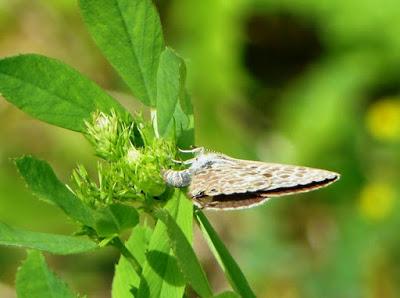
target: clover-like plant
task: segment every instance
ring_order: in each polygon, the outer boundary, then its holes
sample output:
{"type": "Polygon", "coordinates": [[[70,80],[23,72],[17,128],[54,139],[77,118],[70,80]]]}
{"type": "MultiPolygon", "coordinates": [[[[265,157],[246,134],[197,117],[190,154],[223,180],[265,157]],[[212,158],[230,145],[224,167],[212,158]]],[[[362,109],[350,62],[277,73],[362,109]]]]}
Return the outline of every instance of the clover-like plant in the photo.
{"type": "Polygon", "coordinates": [[[37,119],[83,134],[93,147],[99,159],[96,178],[90,177],[84,166],[78,165],[72,172],[71,182],[67,185],[59,181],[49,164],[32,156],[24,156],[15,160],[18,170],[35,196],[62,209],[77,225],[77,232],[71,236],[47,234],[25,230],[0,223],[0,244],[28,248],[28,256],[17,273],[16,286],[18,297],[78,297],[69,287],[50,271],[41,252],[64,255],[95,251],[105,246],[114,246],[122,255],[115,269],[111,297],[181,297],[185,295],[185,289],[189,287],[200,297],[255,297],[243,274],[202,212],[194,208],[184,191],[167,187],[161,175],[163,169],[180,168],[172,160],[177,157],[176,147],[186,148],[194,143],[193,113],[190,98],[185,87],[185,62],[175,51],[165,46],[159,16],[151,0],[79,0],[83,17],[96,43],[138,100],[151,109],[151,120],[147,120],[139,114],[132,115],[113,98],[91,81],[72,68],[55,59],[33,54],[15,56],[0,60],[0,91],[5,99],[37,119]],[[233,290],[215,296],[192,247],[193,214],[233,290]],[[121,233],[130,229],[130,237],[125,241],[121,233]],[[155,220],[140,220],[148,217],[155,220]]]}

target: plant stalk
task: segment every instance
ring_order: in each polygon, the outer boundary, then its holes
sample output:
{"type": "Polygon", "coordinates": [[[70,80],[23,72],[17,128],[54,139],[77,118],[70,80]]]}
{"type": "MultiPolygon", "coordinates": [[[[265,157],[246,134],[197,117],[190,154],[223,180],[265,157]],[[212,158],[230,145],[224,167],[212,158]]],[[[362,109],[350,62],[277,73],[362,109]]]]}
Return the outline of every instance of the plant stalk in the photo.
{"type": "Polygon", "coordinates": [[[123,256],[128,260],[132,267],[141,279],[142,277],[142,268],[138,261],[128,249],[119,237],[115,237],[111,242],[110,244],[118,249],[123,256]]]}

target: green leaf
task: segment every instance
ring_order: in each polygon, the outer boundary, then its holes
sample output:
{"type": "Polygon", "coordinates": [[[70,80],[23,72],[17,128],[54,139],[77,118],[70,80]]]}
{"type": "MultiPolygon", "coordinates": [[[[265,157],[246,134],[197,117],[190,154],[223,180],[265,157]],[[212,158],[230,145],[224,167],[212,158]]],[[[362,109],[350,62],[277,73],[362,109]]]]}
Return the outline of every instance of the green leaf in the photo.
{"type": "MultiPolygon", "coordinates": [[[[143,276],[139,288],[138,297],[160,297],[161,293],[165,297],[177,297],[181,298],[184,292],[185,286],[185,281],[177,262],[175,256],[173,256],[169,241],[165,224],[160,221],[158,221],[153,232],[149,245],[146,257],[146,261],[143,266],[143,276]]],[[[192,223],[192,204],[181,191],[176,190],[173,197],[167,203],[165,207],[175,220],[189,242],[192,243],[192,234],[193,230],[192,223]]]]}
{"type": "Polygon", "coordinates": [[[176,109],[180,102],[180,99],[185,96],[185,90],[186,68],[183,59],[176,54],[172,49],[167,48],[161,53],[160,60],[157,76],[157,125],[160,136],[165,136],[169,134],[175,129],[174,124],[174,114],[176,109]]]}
{"type": "Polygon", "coordinates": [[[34,297],[47,298],[64,298],[77,297],[64,282],[53,273],[49,269],[44,258],[40,252],[36,251],[29,251],[27,258],[17,272],[16,281],[16,289],[18,298],[29,298],[34,297]]]}
{"type": "Polygon", "coordinates": [[[160,20],[156,9],[151,0],[80,0],[80,5],[83,17],[96,43],[113,66],[118,72],[137,98],[143,102],[146,106],[155,106],[156,94],[156,76],[158,65],[159,57],[164,47],[163,35],[160,20]]]}
{"type": "Polygon", "coordinates": [[[197,221],[207,241],[209,246],[228,279],[233,289],[242,297],[256,297],[249,285],[244,275],[241,271],[238,265],[230,254],[225,246],[205,216],[200,210],[196,210],[195,215],[197,221]]]}
{"type": "Polygon", "coordinates": [[[180,101],[180,105],[178,105],[174,115],[175,122],[176,126],[176,130],[179,132],[177,141],[177,145],[181,148],[188,148],[194,144],[194,118],[192,105],[190,95],[186,93],[184,97],[180,101]]]}
{"type": "Polygon", "coordinates": [[[161,53],[159,67],[157,75],[157,128],[161,137],[171,137],[177,140],[179,145],[189,145],[193,143],[193,110],[191,104],[190,97],[185,90],[186,70],[185,62],[171,48],[167,48],[161,53]]]}
{"type": "Polygon", "coordinates": [[[95,229],[99,236],[105,237],[109,237],[118,234],[125,229],[133,227],[137,225],[139,221],[139,215],[136,209],[132,207],[126,205],[118,204],[112,204],[108,206],[98,210],[96,210],[95,217],[95,229]]]}
{"type": "Polygon", "coordinates": [[[68,216],[85,225],[92,227],[94,226],[94,220],[92,214],[92,210],[88,207],[69,190],[64,184],[60,182],[47,162],[35,158],[31,156],[25,156],[15,160],[16,165],[20,173],[25,180],[28,186],[37,197],[47,202],[50,202],[55,204],[63,210],[68,216]]]}
{"type": "Polygon", "coordinates": [[[98,110],[108,113],[113,109],[122,116],[126,117],[126,112],[123,107],[94,83],[70,67],[57,60],[38,55],[29,54],[11,57],[0,60],[0,91],[7,100],[12,103],[25,112],[38,119],[61,127],[81,132],[85,132],[85,127],[84,120],[89,119],[94,111],[98,110]]]}
{"type": "MultiPolygon", "coordinates": [[[[115,272],[113,280],[112,289],[112,298],[131,298],[135,296],[140,283],[140,279],[138,275],[131,265],[129,261],[123,256],[121,256],[119,261],[115,268],[115,272]]],[[[138,261],[141,266],[143,266],[145,259],[145,254],[148,242],[149,242],[151,234],[151,230],[147,227],[138,225],[133,229],[130,237],[125,244],[127,248],[138,261]]]]}
{"type": "Polygon", "coordinates": [[[240,296],[234,292],[228,291],[226,292],[224,292],[213,297],[216,298],[240,298],[240,296]]]}
{"type": "Polygon", "coordinates": [[[20,247],[23,248],[30,248],[48,252],[55,254],[64,255],[81,253],[93,250],[97,248],[97,244],[94,242],[84,238],[69,236],[51,234],[35,232],[12,227],[0,222],[0,245],[20,247]]]}
{"type": "Polygon", "coordinates": [[[168,235],[170,239],[170,243],[175,255],[176,256],[180,267],[186,280],[200,297],[212,297],[213,295],[211,287],[196,255],[191,245],[180,228],[167,210],[156,210],[156,215],[166,226],[168,235]]]}

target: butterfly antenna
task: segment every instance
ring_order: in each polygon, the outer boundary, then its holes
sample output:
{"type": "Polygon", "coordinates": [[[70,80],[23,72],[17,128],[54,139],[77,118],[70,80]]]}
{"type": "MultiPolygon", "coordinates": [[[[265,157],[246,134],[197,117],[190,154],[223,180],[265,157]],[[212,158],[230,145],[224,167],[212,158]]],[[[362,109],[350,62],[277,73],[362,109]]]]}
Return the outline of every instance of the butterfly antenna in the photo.
{"type": "Polygon", "coordinates": [[[205,150],[204,147],[194,147],[194,148],[186,150],[178,148],[178,151],[181,153],[186,153],[193,154],[197,153],[200,154],[204,153],[205,150]]]}
{"type": "Polygon", "coordinates": [[[172,162],[183,165],[191,165],[195,159],[195,158],[191,159],[190,159],[183,161],[172,159],[171,158],[172,162]]]}
{"type": "Polygon", "coordinates": [[[184,162],[179,160],[173,159],[171,159],[171,161],[177,164],[183,164],[184,162]]]}

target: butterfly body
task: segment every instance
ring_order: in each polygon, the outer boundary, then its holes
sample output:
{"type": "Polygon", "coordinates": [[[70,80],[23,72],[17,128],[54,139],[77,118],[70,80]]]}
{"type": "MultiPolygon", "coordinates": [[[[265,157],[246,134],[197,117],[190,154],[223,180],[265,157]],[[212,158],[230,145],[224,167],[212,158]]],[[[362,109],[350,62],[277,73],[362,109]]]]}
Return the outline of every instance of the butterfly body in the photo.
{"type": "Polygon", "coordinates": [[[167,184],[174,187],[188,187],[188,194],[193,200],[195,204],[201,208],[219,210],[227,210],[249,208],[266,202],[269,198],[284,195],[309,191],[326,186],[339,179],[340,175],[334,172],[306,167],[236,159],[223,154],[215,153],[208,153],[203,150],[199,150],[198,156],[184,163],[191,165],[188,169],[181,171],[167,170],[163,176],[167,184]]]}

